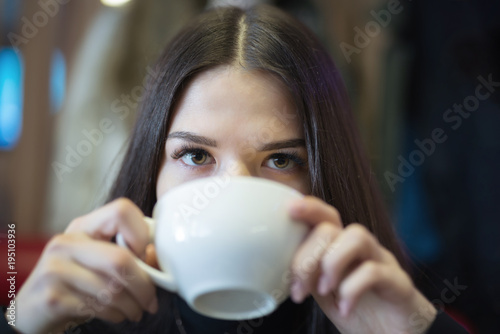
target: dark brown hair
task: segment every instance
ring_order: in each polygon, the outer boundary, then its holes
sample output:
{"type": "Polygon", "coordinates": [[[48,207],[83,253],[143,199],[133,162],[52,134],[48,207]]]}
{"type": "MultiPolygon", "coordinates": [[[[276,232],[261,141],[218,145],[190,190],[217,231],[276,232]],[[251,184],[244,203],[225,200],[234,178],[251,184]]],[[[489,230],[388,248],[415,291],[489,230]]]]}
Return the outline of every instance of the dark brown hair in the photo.
{"type": "Polygon", "coordinates": [[[298,21],[276,8],[261,5],[245,10],[231,7],[215,9],[204,13],[178,34],[168,46],[156,65],[157,78],[151,80],[137,120],[123,164],[109,198],[128,197],[149,216],[156,201],[156,184],[174,104],[189,80],[198,73],[220,65],[242,66],[248,70],[261,70],[279,77],[290,91],[302,122],[309,162],[311,193],[337,208],[345,224],[352,222],[361,222],[377,237],[379,241],[402,261],[401,252],[364,154],[361,148],[343,81],[331,58],[312,33],[298,21]]]}

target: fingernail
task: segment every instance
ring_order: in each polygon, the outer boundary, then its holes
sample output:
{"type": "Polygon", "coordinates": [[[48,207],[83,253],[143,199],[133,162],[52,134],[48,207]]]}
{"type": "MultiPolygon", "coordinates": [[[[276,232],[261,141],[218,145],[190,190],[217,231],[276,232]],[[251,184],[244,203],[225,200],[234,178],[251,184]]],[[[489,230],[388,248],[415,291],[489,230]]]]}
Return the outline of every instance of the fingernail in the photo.
{"type": "Polygon", "coordinates": [[[338,305],[340,313],[341,316],[345,318],[348,316],[349,310],[349,305],[347,301],[345,300],[341,300],[338,305]]]}
{"type": "Polygon", "coordinates": [[[158,310],[158,301],[156,297],[155,297],[151,303],[150,304],[148,308],[148,311],[153,314],[157,312],[158,310]]]}
{"type": "Polygon", "coordinates": [[[328,278],[325,276],[327,275],[322,275],[319,280],[318,287],[318,293],[323,296],[327,295],[329,291],[329,285],[328,278]]]}
{"type": "Polygon", "coordinates": [[[296,282],[294,282],[291,287],[291,297],[294,302],[298,304],[303,302],[304,299],[306,295],[306,292],[304,287],[302,283],[298,281],[296,282]]]}

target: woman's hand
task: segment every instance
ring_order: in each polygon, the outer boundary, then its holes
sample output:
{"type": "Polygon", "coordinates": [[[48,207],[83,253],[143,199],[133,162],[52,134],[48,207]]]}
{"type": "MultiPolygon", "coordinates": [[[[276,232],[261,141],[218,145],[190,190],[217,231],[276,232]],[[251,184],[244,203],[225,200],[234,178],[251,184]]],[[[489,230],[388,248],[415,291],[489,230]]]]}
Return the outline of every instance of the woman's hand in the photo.
{"type": "Polygon", "coordinates": [[[295,255],[292,270],[294,274],[294,280],[291,287],[291,297],[296,302],[302,302],[310,293],[326,315],[342,333],[422,333],[429,327],[436,313],[435,307],[416,289],[407,273],[402,269],[393,254],[383,247],[365,227],[359,224],[351,224],[344,228],[337,210],[319,199],[307,195],[304,199],[294,202],[290,209],[291,216],[312,226],[312,230],[295,255]],[[411,319],[413,314],[424,311],[431,314],[431,321],[425,326],[415,327],[411,319]]]}
{"type": "Polygon", "coordinates": [[[155,312],[158,308],[154,286],[148,276],[138,267],[131,252],[110,242],[119,231],[136,254],[143,254],[148,241],[148,227],[144,221],[142,212],[128,199],[118,199],[84,216],[77,218],[69,225],[64,234],[53,237],[45,248],[36,266],[19,292],[16,299],[18,319],[16,329],[24,333],[42,333],[64,331],[77,324],[92,320],[95,317],[114,322],[119,322],[126,319],[134,321],[140,320],[144,311],[155,312]]]}

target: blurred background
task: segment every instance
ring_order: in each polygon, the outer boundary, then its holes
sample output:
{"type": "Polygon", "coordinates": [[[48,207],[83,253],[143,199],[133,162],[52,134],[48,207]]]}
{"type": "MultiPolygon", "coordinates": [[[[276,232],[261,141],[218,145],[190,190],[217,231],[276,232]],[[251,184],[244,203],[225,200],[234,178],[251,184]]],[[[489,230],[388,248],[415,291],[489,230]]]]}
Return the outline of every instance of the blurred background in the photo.
{"type": "MultiPolygon", "coordinates": [[[[411,261],[416,282],[428,297],[475,333],[500,333],[500,2],[481,0],[414,1],[408,0],[242,0],[238,1],[168,0],[0,0],[0,216],[1,268],[7,267],[7,224],[15,224],[17,285],[28,275],[48,238],[62,231],[72,219],[102,205],[119,164],[144,90],[144,80],[166,43],[191,18],[208,7],[229,4],[245,6],[262,2],[274,4],[293,14],[316,32],[328,49],[343,74],[371,164],[373,175],[379,182],[397,230],[411,261]]],[[[8,269],[2,269],[1,305],[8,302],[4,275],[8,269]]]]}

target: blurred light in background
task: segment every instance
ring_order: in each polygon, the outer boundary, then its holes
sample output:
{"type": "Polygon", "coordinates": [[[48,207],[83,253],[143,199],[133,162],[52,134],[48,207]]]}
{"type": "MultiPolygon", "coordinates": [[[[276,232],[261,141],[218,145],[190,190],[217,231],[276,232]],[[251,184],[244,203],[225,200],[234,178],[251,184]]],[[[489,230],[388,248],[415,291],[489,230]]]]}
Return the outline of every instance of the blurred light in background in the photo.
{"type": "Polygon", "coordinates": [[[23,93],[24,87],[23,82],[24,70],[24,66],[21,54],[16,52],[13,48],[8,47],[6,48],[0,48],[0,149],[5,150],[10,150],[16,145],[20,137],[22,128],[23,108],[23,93]]]}
{"type": "Polygon", "coordinates": [[[269,1],[263,0],[209,0],[207,3],[207,7],[210,8],[215,7],[234,6],[244,8],[248,8],[252,6],[256,5],[260,3],[265,3],[269,1]]]}
{"type": "Polygon", "coordinates": [[[131,1],[129,0],[101,0],[102,4],[103,4],[107,6],[113,7],[117,7],[122,6],[131,1]]]}
{"type": "Polygon", "coordinates": [[[60,49],[56,49],[53,53],[51,62],[50,83],[50,92],[51,112],[54,113],[58,112],[60,110],[63,103],[65,94],[66,78],[66,61],[64,55],[60,49]]]}
{"type": "Polygon", "coordinates": [[[22,3],[22,1],[16,0],[0,0],[0,24],[4,27],[6,31],[14,30],[15,26],[18,24],[19,20],[20,6],[22,3]]]}

